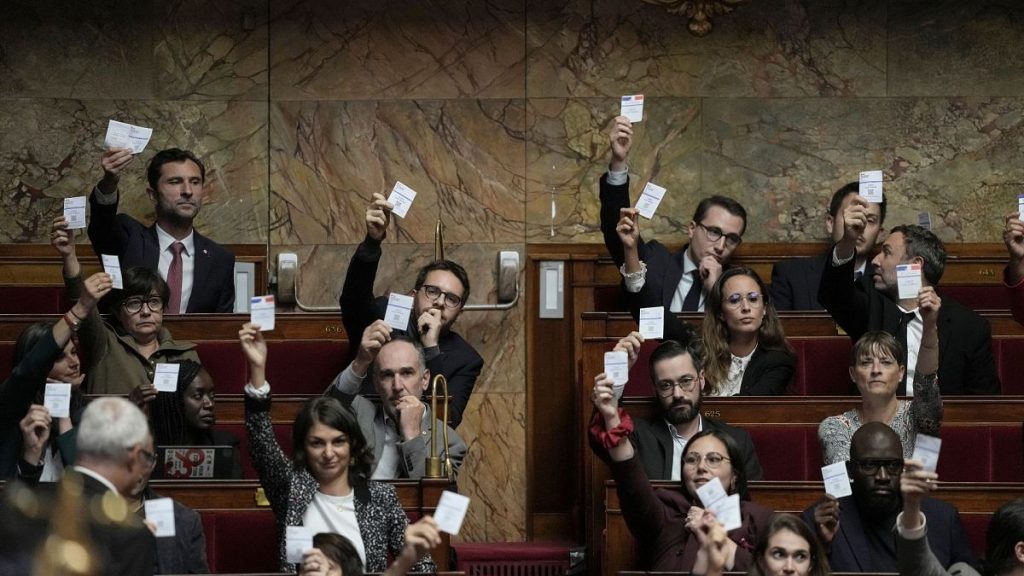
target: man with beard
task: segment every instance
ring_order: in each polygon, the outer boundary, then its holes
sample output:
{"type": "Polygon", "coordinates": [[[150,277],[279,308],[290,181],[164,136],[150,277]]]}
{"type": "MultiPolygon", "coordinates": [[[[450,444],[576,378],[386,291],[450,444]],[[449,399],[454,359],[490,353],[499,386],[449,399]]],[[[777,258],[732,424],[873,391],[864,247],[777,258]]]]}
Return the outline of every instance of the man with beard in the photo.
{"type": "Polygon", "coordinates": [[[444,423],[435,419],[437,437],[435,441],[440,448],[434,451],[430,445],[431,409],[420,397],[428,386],[431,374],[426,365],[423,348],[412,338],[402,333],[392,333],[388,325],[379,319],[366,329],[355,360],[337,377],[336,382],[350,382],[354,372],[373,371],[376,392],[380,399],[379,405],[361,396],[346,393],[347,386],[332,384],[328,391],[353,411],[363,434],[374,453],[373,479],[419,479],[425,474],[426,457],[431,456],[450,457],[452,475],[456,477],[466,451],[466,445],[452,427],[447,428],[448,445],[445,449],[443,442],[444,423]]]}
{"type": "MultiPolygon", "coordinates": [[[[446,259],[430,263],[419,270],[414,287],[408,294],[415,298],[408,328],[402,331],[421,344],[424,350],[427,370],[434,375],[443,375],[447,381],[450,399],[448,424],[455,429],[460,423],[484,361],[472,346],[450,328],[461,313],[469,297],[470,285],[467,273],[461,265],[446,259]]],[[[376,321],[384,319],[388,302],[388,296],[374,297],[373,288],[381,253],[381,244],[386,237],[393,207],[381,194],[375,193],[366,213],[367,235],[352,256],[339,300],[345,329],[351,339],[361,334],[376,321]]],[[[368,393],[373,391],[372,385],[365,381],[361,391],[368,393]]],[[[353,358],[358,350],[350,347],[350,354],[353,358]]],[[[366,373],[358,373],[357,378],[364,378],[366,373]]],[[[349,394],[358,391],[345,389],[349,394]]]]}
{"type": "MultiPolygon", "coordinates": [[[[743,455],[744,462],[733,464],[744,467],[747,480],[761,480],[763,472],[749,433],[744,430],[728,425],[720,420],[701,415],[704,380],[700,339],[694,338],[685,341],[665,340],[652,353],[648,364],[656,399],[657,413],[649,418],[633,418],[634,429],[632,440],[648,478],[652,480],[680,480],[683,451],[689,438],[705,429],[718,429],[732,436],[743,455]]],[[[628,352],[630,368],[635,363],[643,340],[639,333],[634,332],[620,340],[614,349],[628,352]]],[[[599,455],[604,450],[594,450],[599,455]]]]}
{"type": "Polygon", "coordinates": [[[147,194],[153,203],[156,220],[149,228],[127,214],[118,213],[119,192],[118,185],[121,172],[135,158],[130,148],[112,148],[104,152],[101,161],[104,175],[90,195],[91,216],[88,227],[88,235],[96,254],[118,255],[122,269],[140,266],[157,270],[172,291],[165,312],[170,314],[214,312],[231,313],[234,307],[234,255],[218,244],[196,232],[192,224],[201,209],[204,196],[205,166],[192,152],[175,148],[160,151],[152,158],[147,169],[147,194]]]}
{"type": "MultiPolygon", "coordinates": [[[[847,466],[852,482],[853,495],[837,499],[829,496],[803,512],[803,519],[816,533],[829,554],[829,564],[834,572],[897,572],[896,537],[894,529],[901,509],[900,481],[904,468],[903,449],[898,435],[882,422],[870,422],[860,427],[852,438],[850,456],[847,466]]],[[[939,563],[947,570],[953,563],[964,562],[974,565],[976,561],[956,508],[940,501],[923,496],[918,510],[924,515],[928,541],[939,563]]]]}

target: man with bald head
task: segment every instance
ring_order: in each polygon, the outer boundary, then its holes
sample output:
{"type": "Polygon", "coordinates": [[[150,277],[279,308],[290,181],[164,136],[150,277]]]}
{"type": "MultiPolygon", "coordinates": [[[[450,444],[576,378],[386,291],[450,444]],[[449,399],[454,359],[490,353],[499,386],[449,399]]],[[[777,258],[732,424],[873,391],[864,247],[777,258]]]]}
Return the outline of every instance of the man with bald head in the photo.
{"type": "MultiPolygon", "coordinates": [[[[898,515],[902,508],[900,482],[904,467],[902,444],[897,434],[884,423],[870,422],[860,427],[853,435],[847,467],[852,484],[852,496],[837,499],[829,495],[803,513],[804,521],[814,529],[828,552],[830,566],[834,572],[897,572],[895,527],[898,515]]],[[[924,496],[919,505],[928,528],[927,539],[939,563],[946,569],[956,562],[977,563],[955,506],[924,496]]]]}

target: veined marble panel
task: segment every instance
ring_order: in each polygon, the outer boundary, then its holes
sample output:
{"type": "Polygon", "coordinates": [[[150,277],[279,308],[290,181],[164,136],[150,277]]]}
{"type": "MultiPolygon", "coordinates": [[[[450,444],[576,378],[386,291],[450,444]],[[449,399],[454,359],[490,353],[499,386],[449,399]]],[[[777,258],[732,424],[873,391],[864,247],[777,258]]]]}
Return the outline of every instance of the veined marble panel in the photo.
{"type": "Polygon", "coordinates": [[[432,243],[436,219],[440,216],[446,225],[445,234],[448,242],[521,242],[524,237],[524,144],[525,114],[521,100],[434,100],[422,101],[330,102],[279,102],[272,107],[271,177],[272,194],[271,203],[272,240],[276,244],[359,243],[365,234],[365,211],[375,191],[387,196],[397,180],[418,192],[407,218],[393,218],[389,235],[395,242],[432,243]]]}
{"type": "MultiPolygon", "coordinates": [[[[618,98],[570,99],[556,98],[532,99],[528,100],[527,185],[527,237],[530,242],[603,242],[600,226],[599,180],[607,169],[610,156],[610,128],[619,111],[618,98]]],[[[675,98],[649,98],[645,105],[645,120],[634,125],[634,143],[629,156],[631,200],[634,204],[648,180],[669,189],[653,220],[640,219],[641,232],[645,238],[679,242],[698,200],[706,194],[701,185],[700,126],[700,104],[697,99],[675,98]]]]}
{"type": "Polygon", "coordinates": [[[320,2],[297,0],[276,0],[272,2],[271,51],[273,98],[279,100],[337,99],[348,100],[406,98],[511,98],[523,96],[525,67],[523,31],[524,10],[522,0],[454,0],[443,2],[411,2],[399,0],[354,0],[343,2],[320,2]]]}
{"type": "Polygon", "coordinates": [[[21,99],[10,99],[0,109],[0,209],[10,217],[0,220],[0,242],[47,242],[52,218],[62,212],[62,198],[87,194],[103,174],[99,164],[108,119],[112,118],[155,128],[147,149],[122,174],[120,210],[144,222],[153,221],[152,205],[146,196],[145,167],[156,151],[171,147],[191,148],[207,165],[206,199],[195,226],[206,235],[221,243],[242,243],[265,242],[267,237],[266,126],[264,104],[243,102],[197,102],[21,99]]]}
{"type": "MultiPolygon", "coordinates": [[[[483,357],[485,364],[473,394],[488,392],[517,393],[525,391],[525,294],[521,294],[519,302],[511,310],[495,311],[464,310],[453,326],[483,357]]],[[[307,306],[337,307],[342,285],[355,245],[282,245],[271,248],[271,261],[276,262],[278,252],[292,252],[298,254],[300,265],[300,302],[307,306]]],[[[517,251],[520,255],[520,287],[525,290],[525,244],[471,243],[473,244],[446,244],[446,257],[466,267],[471,283],[470,304],[492,304],[497,302],[495,284],[498,253],[503,250],[517,251]]],[[[406,293],[414,288],[416,272],[433,259],[433,244],[423,245],[402,244],[385,241],[375,284],[375,294],[382,295],[392,291],[406,293]]]]}
{"type": "Polygon", "coordinates": [[[881,96],[885,95],[886,3],[881,0],[858,2],[804,0],[758,1],[737,5],[732,13],[713,17],[714,30],[702,39],[689,34],[685,17],[670,14],[663,8],[638,1],[608,0],[529,0],[527,4],[527,97],[606,96],[640,93],[650,96],[881,96]]]}
{"type": "Polygon", "coordinates": [[[888,93],[892,96],[1019,96],[1024,90],[1024,58],[1020,47],[1024,44],[1024,28],[1020,23],[1024,15],[1024,5],[1014,2],[940,0],[924,3],[911,0],[892,0],[889,5],[888,68],[889,72],[888,93]]]}
{"type": "Polygon", "coordinates": [[[745,238],[759,242],[820,240],[829,195],[846,182],[857,180],[860,170],[883,169],[888,203],[887,227],[918,222],[918,212],[929,211],[935,233],[948,242],[998,242],[1005,214],[1016,209],[1016,196],[1024,179],[1024,170],[1019,161],[1024,139],[1020,99],[990,98],[906,98],[898,99],[869,99],[717,100],[704,103],[704,188],[730,194],[743,201],[752,222],[745,238]]]}

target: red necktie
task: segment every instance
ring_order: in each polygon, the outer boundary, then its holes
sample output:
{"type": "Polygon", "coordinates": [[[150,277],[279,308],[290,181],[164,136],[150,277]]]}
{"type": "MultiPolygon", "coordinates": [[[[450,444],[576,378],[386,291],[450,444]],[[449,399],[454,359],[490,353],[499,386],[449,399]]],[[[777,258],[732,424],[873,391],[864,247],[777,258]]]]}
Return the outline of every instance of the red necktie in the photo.
{"type": "Polygon", "coordinates": [[[172,253],[172,259],[167,276],[167,281],[170,291],[170,299],[168,308],[168,312],[172,314],[182,314],[181,305],[182,277],[182,259],[181,254],[185,247],[181,242],[173,242],[169,248],[172,253]]]}

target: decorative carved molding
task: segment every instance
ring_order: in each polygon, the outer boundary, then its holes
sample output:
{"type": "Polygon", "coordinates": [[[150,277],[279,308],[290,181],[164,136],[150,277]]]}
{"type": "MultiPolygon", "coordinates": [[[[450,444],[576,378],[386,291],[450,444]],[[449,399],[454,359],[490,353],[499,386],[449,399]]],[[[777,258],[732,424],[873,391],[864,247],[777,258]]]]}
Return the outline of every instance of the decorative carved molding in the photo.
{"type": "Polygon", "coordinates": [[[641,0],[644,2],[664,7],[669,13],[683,16],[689,18],[688,28],[692,34],[702,37],[708,34],[712,29],[713,24],[711,18],[718,15],[732,12],[734,6],[747,2],[749,0],[641,0]]]}

